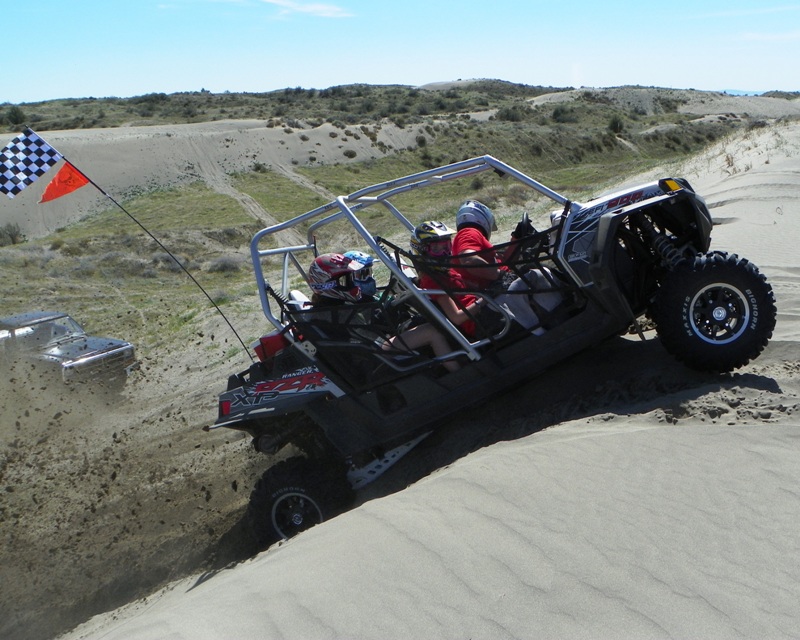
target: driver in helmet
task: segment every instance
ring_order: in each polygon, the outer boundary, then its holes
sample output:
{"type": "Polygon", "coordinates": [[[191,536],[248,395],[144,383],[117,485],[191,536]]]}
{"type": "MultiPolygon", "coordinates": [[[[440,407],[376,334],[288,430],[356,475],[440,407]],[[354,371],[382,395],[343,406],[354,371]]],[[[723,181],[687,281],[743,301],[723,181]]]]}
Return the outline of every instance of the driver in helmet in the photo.
{"type": "MultiPolygon", "coordinates": [[[[476,200],[468,200],[459,207],[456,216],[457,232],[453,240],[453,254],[459,257],[459,263],[464,266],[458,271],[468,284],[478,290],[489,289],[504,273],[515,278],[508,287],[509,293],[499,295],[494,299],[506,308],[518,322],[538,335],[544,333],[537,314],[530,306],[528,295],[544,310],[549,312],[563,300],[561,294],[553,290],[552,277],[545,267],[529,270],[523,278],[517,278],[498,260],[491,238],[492,232],[497,230],[494,214],[488,206],[476,200]],[[532,290],[544,293],[531,294],[532,290]]],[[[534,231],[526,216],[511,235],[513,240],[518,240],[534,231]]],[[[507,254],[515,248],[513,244],[508,247],[507,254]]]]}
{"type": "Polygon", "coordinates": [[[456,232],[452,245],[453,255],[458,256],[462,268],[456,269],[471,288],[479,290],[487,289],[501,275],[494,247],[490,240],[493,231],[497,230],[495,218],[490,208],[476,200],[468,200],[459,207],[456,216],[456,232]]]}
{"type": "MultiPolygon", "coordinates": [[[[467,200],[459,208],[456,215],[456,224],[457,232],[453,240],[453,254],[457,256],[464,268],[459,270],[467,282],[477,289],[486,289],[501,276],[503,271],[509,271],[506,267],[497,264],[508,257],[505,255],[498,260],[491,238],[492,232],[497,230],[494,214],[488,206],[476,200],[467,200]]],[[[521,239],[533,233],[534,229],[526,215],[511,234],[512,241],[521,239]]],[[[507,246],[506,255],[515,250],[514,244],[507,246]]]]}

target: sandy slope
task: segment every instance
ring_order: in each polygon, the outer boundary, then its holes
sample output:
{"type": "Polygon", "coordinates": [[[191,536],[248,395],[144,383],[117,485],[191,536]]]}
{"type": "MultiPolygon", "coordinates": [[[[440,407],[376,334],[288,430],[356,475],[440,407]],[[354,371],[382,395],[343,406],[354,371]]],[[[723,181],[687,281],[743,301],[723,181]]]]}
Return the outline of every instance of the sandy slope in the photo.
{"type": "MultiPolygon", "coordinates": [[[[617,339],[576,358],[442,431],[360,495],[361,507],[234,567],[228,563],[250,557],[254,546],[238,522],[250,488],[267,463],[242,438],[199,430],[214,414],[214,395],[229,371],[204,368],[183,348],[153,363],[127,391],[123,407],[43,397],[32,407],[6,401],[0,428],[3,462],[0,489],[0,637],[46,638],[177,578],[170,586],[74,629],[68,638],[377,637],[527,638],[532,637],[793,637],[800,626],[800,550],[795,528],[800,518],[798,444],[800,274],[794,244],[800,236],[800,126],[776,125],[722,142],[685,167],[665,167],[665,173],[684,175],[705,195],[719,224],[714,231],[715,248],[737,251],[756,262],[769,277],[778,298],[779,318],[775,338],[763,356],[734,375],[719,377],[690,372],[666,355],[656,340],[617,339]],[[208,572],[182,578],[204,562],[208,572]]],[[[240,125],[223,123],[224,134],[162,146],[149,139],[147,168],[174,166],[179,158],[198,166],[225,156],[222,140],[240,125]],[[221,156],[190,155],[198,143],[221,156]]],[[[73,157],[97,158],[109,144],[144,145],[140,132],[123,132],[118,144],[110,131],[92,148],[93,132],[64,132],[63,150],[73,157]]],[[[204,323],[211,334],[217,321],[210,313],[204,323]]]]}
{"type": "MultiPolygon", "coordinates": [[[[776,343],[766,356],[740,374],[720,380],[685,373],[651,345],[629,343],[605,348],[516,393],[508,409],[488,408],[445,435],[437,446],[460,450],[481,443],[489,445],[393,495],[373,501],[235,568],[195,576],[77,629],[68,638],[357,637],[525,638],[536,637],[649,638],[796,637],[800,577],[795,530],[800,511],[797,498],[798,352],[796,343],[776,343]],[[525,436],[559,415],[552,403],[561,400],[561,412],[582,416],[525,436]],[[564,388],[577,395],[567,409],[564,388]],[[511,438],[492,446],[494,437],[511,438]]],[[[420,467],[445,463],[434,448],[424,448],[398,472],[406,480],[416,479],[420,467]]]]}
{"type": "MultiPolygon", "coordinates": [[[[416,145],[416,135],[424,135],[419,126],[408,126],[402,129],[390,124],[340,129],[328,123],[312,128],[267,127],[262,119],[249,121],[221,121],[196,124],[41,132],[41,136],[80,169],[104,191],[117,200],[145,188],[163,187],[198,180],[204,180],[210,187],[239,199],[250,213],[267,225],[271,218],[258,205],[230,187],[228,173],[252,170],[259,163],[300,181],[292,167],[311,163],[355,162],[379,157],[393,150],[416,145]],[[352,160],[343,154],[348,150],[357,153],[352,160]]],[[[38,200],[52,174],[48,173],[15,198],[0,200],[0,219],[17,222],[29,238],[45,235],[98,209],[112,206],[97,189],[87,187],[63,198],[39,205],[38,200]]]]}

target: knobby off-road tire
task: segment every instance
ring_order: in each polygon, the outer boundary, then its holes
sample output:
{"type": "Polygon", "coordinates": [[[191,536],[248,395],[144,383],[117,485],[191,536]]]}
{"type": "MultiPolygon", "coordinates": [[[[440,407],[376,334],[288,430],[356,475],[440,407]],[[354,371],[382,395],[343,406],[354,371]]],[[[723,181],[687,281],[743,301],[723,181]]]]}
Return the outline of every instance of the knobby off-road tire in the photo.
{"type": "Polygon", "coordinates": [[[754,265],[734,254],[712,252],[696,257],[692,263],[682,265],[669,274],[662,283],[652,311],[657,333],[667,351],[691,368],[703,371],[726,372],[741,367],[760,354],[770,339],[775,326],[777,312],[772,288],[754,265]]]}
{"type": "Polygon", "coordinates": [[[278,463],[266,471],[256,484],[250,498],[247,515],[257,542],[263,549],[280,539],[287,539],[333,516],[350,504],[354,494],[348,482],[343,465],[298,456],[278,463]]]}

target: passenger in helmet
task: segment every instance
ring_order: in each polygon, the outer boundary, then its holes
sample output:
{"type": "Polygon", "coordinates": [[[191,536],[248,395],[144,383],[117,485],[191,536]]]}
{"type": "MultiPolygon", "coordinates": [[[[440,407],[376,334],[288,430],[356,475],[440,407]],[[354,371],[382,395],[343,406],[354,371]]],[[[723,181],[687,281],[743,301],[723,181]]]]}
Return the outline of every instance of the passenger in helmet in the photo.
{"type": "MultiPolygon", "coordinates": [[[[440,221],[426,221],[416,227],[411,238],[411,246],[412,252],[423,257],[435,259],[418,272],[418,287],[425,289],[463,289],[464,287],[457,272],[449,268],[446,264],[441,266],[435,264],[436,258],[450,258],[452,249],[452,236],[455,232],[440,221]]],[[[387,344],[387,348],[414,350],[424,347],[430,347],[438,358],[454,351],[445,336],[437,327],[428,322],[414,327],[390,339],[387,344]]],[[[475,339],[476,327],[473,319],[479,312],[483,302],[477,295],[466,294],[457,296],[461,307],[449,295],[430,295],[431,299],[438,304],[450,321],[471,339],[475,339]]],[[[443,366],[450,372],[457,370],[461,366],[454,360],[443,361],[443,366]]]]}
{"type": "MultiPolygon", "coordinates": [[[[436,258],[449,258],[452,254],[452,237],[456,232],[440,221],[426,221],[417,226],[412,233],[410,244],[412,252],[420,256],[435,259],[419,270],[418,288],[425,289],[467,290],[467,286],[460,274],[445,263],[440,266],[435,264],[436,258]]],[[[447,295],[431,295],[430,297],[442,310],[448,318],[467,338],[476,339],[476,325],[474,321],[485,302],[480,296],[466,294],[455,294],[455,298],[447,295]]]]}
{"type": "Polygon", "coordinates": [[[358,262],[363,265],[363,268],[355,272],[353,277],[355,284],[361,289],[361,302],[372,301],[377,291],[377,285],[372,273],[374,260],[372,256],[364,252],[355,250],[344,252],[345,257],[358,262]]]}
{"type": "Polygon", "coordinates": [[[362,297],[362,292],[356,281],[356,273],[364,270],[365,264],[338,253],[329,253],[318,256],[311,264],[308,271],[308,279],[309,285],[313,292],[312,305],[319,306],[341,304],[347,302],[359,302],[362,297]]]}

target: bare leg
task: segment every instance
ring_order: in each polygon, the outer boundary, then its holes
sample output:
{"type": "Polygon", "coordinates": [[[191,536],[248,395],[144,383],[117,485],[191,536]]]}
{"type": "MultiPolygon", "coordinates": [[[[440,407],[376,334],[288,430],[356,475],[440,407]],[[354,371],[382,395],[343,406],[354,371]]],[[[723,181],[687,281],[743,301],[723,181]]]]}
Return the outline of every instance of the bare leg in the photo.
{"type": "MultiPolygon", "coordinates": [[[[441,332],[428,322],[414,327],[400,334],[389,339],[386,345],[399,350],[408,351],[412,350],[425,346],[429,346],[437,357],[444,356],[452,351],[447,341],[441,332]]],[[[456,361],[451,360],[441,363],[450,372],[457,371],[460,367],[456,361]]]]}

